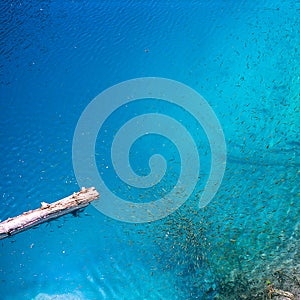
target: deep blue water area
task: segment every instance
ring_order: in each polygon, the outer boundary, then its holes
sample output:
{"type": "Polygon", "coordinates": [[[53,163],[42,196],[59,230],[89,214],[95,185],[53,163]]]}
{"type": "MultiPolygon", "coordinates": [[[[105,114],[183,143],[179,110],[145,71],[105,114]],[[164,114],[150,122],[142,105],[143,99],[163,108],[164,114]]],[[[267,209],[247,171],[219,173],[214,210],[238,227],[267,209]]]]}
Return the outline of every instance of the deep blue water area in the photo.
{"type": "Polygon", "coordinates": [[[188,111],[158,99],[142,99],[121,107],[105,121],[97,137],[95,159],[99,173],[104,176],[108,187],[118,196],[136,203],[155,201],[171,191],[179,177],[181,156],[175,144],[167,137],[150,133],[140,138],[131,146],[129,161],[135,173],[142,177],[150,173],[149,158],[158,152],[167,162],[166,174],[156,186],[141,189],[124,183],[117,175],[110,155],[115,133],[129,120],[141,114],[164,114],[174,118],[186,128],[197,145],[201,163],[198,183],[188,199],[178,210],[163,219],[144,224],[122,222],[104,215],[91,205],[76,217],[68,215],[0,241],[0,298],[4,300],[29,299],[255,299],[249,290],[240,298],[242,291],[224,284],[230,282],[236,285],[255,278],[264,282],[278,269],[300,270],[299,235],[300,197],[300,136],[299,132],[300,116],[300,2],[291,0],[255,1],[199,1],[193,0],[153,1],[149,0],[99,1],[7,1],[0,2],[0,198],[0,221],[39,207],[42,201],[53,202],[79,190],[72,163],[72,142],[77,123],[86,106],[101,92],[123,81],[141,77],[160,77],[179,81],[201,94],[211,106],[223,129],[227,151],[226,168],[222,183],[215,197],[205,208],[199,209],[198,204],[210,171],[211,155],[207,137],[195,119],[188,111]],[[233,297],[220,298],[226,287],[233,297]]]}

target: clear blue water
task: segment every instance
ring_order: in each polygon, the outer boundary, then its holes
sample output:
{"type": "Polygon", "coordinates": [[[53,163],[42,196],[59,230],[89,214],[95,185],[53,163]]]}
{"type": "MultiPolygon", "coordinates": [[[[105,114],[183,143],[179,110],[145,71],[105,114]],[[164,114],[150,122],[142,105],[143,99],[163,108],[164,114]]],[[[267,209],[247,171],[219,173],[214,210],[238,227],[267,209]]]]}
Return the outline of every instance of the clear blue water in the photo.
{"type": "MultiPolygon", "coordinates": [[[[1,99],[0,136],[1,153],[0,218],[2,220],[40,206],[41,201],[51,202],[79,190],[72,167],[72,139],[77,122],[82,112],[92,99],[104,90],[122,81],[138,77],[151,76],[170,78],[186,84],[204,96],[215,112],[223,128],[227,146],[227,165],[222,185],[213,201],[204,209],[199,210],[196,205],[199,196],[196,190],[182,208],[165,219],[147,224],[129,224],[110,219],[90,205],[78,218],[69,215],[2,241],[0,251],[0,299],[118,299],[214,299],[220,289],[220,282],[239,273],[251,277],[263,273],[268,277],[278,265],[288,267],[299,265],[299,160],[300,144],[299,131],[300,115],[299,110],[300,70],[299,53],[300,35],[299,2],[292,1],[135,1],[1,1],[0,6],[0,95],[1,99]]],[[[137,148],[138,156],[132,159],[134,169],[142,174],[151,151],[147,148],[137,148]]],[[[128,193],[122,186],[118,192],[125,197],[136,197],[136,191],[128,193]]],[[[184,125],[193,127],[193,121],[182,116],[184,125]]],[[[175,149],[169,148],[176,163],[179,159],[175,149]]],[[[110,184],[114,184],[115,175],[108,173],[110,184]]],[[[100,162],[104,150],[97,144],[100,162]]],[[[174,179],[170,175],[163,183],[168,185],[174,179]]],[[[128,115],[137,113],[134,106],[128,115]]],[[[144,197],[148,202],[150,190],[144,197]]],[[[240,299],[237,293],[233,299],[240,299]]]]}

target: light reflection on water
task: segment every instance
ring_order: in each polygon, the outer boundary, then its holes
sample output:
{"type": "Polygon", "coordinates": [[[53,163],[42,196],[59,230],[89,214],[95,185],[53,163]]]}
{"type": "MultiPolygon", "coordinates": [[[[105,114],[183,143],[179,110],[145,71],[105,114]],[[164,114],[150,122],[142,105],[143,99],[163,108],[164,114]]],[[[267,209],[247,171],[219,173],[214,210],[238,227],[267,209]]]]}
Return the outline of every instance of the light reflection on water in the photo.
{"type": "MultiPolygon", "coordinates": [[[[0,219],[4,219],[39,206],[41,201],[54,201],[79,189],[73,174],[71,153],[72,139],[77,120],[88,102],[103,90],[121,81],[141,76],[158,76],[178,80],[194,88],[207,99],[221,122],[227,143],[228,157],[226,173],[220,190],[208,207],[200,211],[194,209],[198,196],[196,192],[187,204],[168,218],[153,223],[141,225],[127,224],[108,219],[90,206],[78,218],[67,216],[1,242],[0,259],[1,288],[3,299],[47,299],[59,294],[62,299],[189,299],[213,299],[225,278],[232,281],[240,275],[276,279],[273,274],[275,269],[297,267],[299,252],[299,104],[299,64],[297,57],[299,42],[299,22],[296,17],[297,7],[292,1],[260,3],[245,1],[239,4],[210,1],[203,4],[194,1],[188,5],[181,1],[161,3],[153,1],[119,3],[121,2],[102,2],[62,3],[58,2],[0,3],[1,27],[1,102],[0,134],[1,152],[1,194],[0,219]]],[[[245,291],[247,299],[254,299],[250,291],[245,291]]]]}

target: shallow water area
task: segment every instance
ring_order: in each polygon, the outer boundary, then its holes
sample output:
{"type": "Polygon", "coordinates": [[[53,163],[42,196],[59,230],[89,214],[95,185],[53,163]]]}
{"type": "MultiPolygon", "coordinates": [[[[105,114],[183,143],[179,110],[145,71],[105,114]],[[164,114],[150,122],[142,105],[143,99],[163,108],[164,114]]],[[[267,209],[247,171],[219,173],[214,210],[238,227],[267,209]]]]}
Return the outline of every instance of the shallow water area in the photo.
{"type": "MultiPolygon", "coordinates": [[[[107,119],[97,138],[95,148],[95,162],[109,189],[125,200],[140,204],[155,201],[173,189],[179,177],[182,157],[176,145],[168,138],[148,133],[131,145],[129,162],[138,177],[150,174],[149,158],[158,153],[166,160],[166,173],[159,185],[143,189],[121,181],[115,169],[110,147],[119,128],[131,118],[148,113],[169,115],[182,124],[196,143],[200,161],[199,180],[187,201],[177,210],[165,218],[149,223],[126,223],[107,217],[91,205],[76,216],[70,214],[0,241],[0,293],[3,300],[34,299],[268,299],[271,287],[294,294],[297,300],[300,296],[300,244],[299,240],[300,192],[299,128],[300,120],[299,3],[294,1],[149,1],[30,1],[8,1],[0,3],[1,38],[0,43],[0,136],[1,152],[0,217],[1,221],[39,206],[42,201],[52,202],[80,190],[73,168],[72,143],[77,122],[87,105],[101,92],[125,80],[143,77],[158,77],[172,79],[191,87],[206,99],[221,124],[226,143],[226,167],[222,183],[215,196],[206,207],[199,209],[198,205],[211,169],[210,141],[197,121],[187,110],[167,104],[158,99],[142,99],[121,107],[107,119]]],[[[274,292],[271,299],[284,299],[274,292]]],[[[178,198],[184,196],[185,190],[178,190],[178,198]]]]}

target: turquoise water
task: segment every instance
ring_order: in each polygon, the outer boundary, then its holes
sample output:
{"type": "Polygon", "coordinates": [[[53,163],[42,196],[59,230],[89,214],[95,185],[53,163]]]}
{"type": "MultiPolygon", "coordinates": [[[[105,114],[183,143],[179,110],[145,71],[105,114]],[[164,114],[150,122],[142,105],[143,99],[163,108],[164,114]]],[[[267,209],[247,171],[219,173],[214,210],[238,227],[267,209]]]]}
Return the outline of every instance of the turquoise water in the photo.
{"type": "MultiPolygon", "coordinates": [[[[1,30],[0,97],[1,191],[0,216],[2,220],[40,206],[41,201],[52,202],[79,190],[72,166],[72,141],[76,125],[84,108],[102,91],[122,81],[140,77],[165,77],[184,83],[199,92],[212,107],[223,129],[227,147],[227,164],[222,184],[213,200],[202,210],[197,206],[209,169],[210,154],[206,136],[201,130],[198,147],[201,154],[201,179],[188,201],[177,211],[164,219],[145,224],[130,224],[111,219],[90,206],[77,217],[69,215],[1,241],[0,260],[0,299],[219,299],[255,299],[253,290],[247,290],[252,279],[257,280],[258,289],[269,279],[280,288],[297,293],[293,286],[285,286],[276,280],[275,271],[281,269],[300,273],[299,260],[299,181],[299,129],[300,117],[299,110],[300,70],[299,55],[300,33],[299,15],[300,3],[295,1],[199,1],[127,1],[30,1],[7,1],[0,4],[1,30]]],[[[106,179],[112,190],[124,198],[147,202],[172,186],[177,179],[180,158],[175,146],[161,137],[154,136],[134,146],[131,161],[135,172],[147,175],[148,157],[157,151],[166,157],[173,169],[153,191],[130,190],[116,179],[114,172],[107,172],[106,179]],[[167,143],[167,150],[159,145],[167,143]]],[[[185,112],[147,101],[131,107],[108,120],[107,129],[113,132],[122,120],[141,113],[157,112],[172,114],[188,128],[192,136],[196,136],[197,124],[185,112]]],[[[109,133],[103,137],[107,143],[96,145],[96,158],[100,169],[106,166],[101,162],[109,157],[110,149],[104,147],[112,140],[109,133]]]]}

